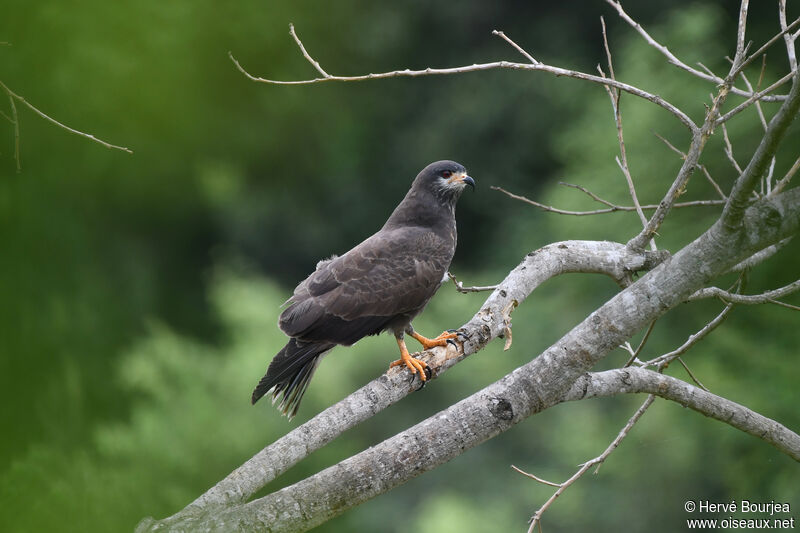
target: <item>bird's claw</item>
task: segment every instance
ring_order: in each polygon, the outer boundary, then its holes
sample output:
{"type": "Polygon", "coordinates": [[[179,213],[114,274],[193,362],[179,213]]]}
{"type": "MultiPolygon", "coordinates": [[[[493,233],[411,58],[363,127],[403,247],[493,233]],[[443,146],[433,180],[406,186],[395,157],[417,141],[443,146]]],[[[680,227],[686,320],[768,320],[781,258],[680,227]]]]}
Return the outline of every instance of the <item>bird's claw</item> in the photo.
{"type": "MultiPolygon", "coordinates": [[[[455,337],[458,341],[462,343],[469,339],[469,337],[463,329],[450,329],[446,331],[449,333],[455,333],[457,337],[455,337]]],[[[448,339],[448,343],[451,343],[452,339],[448,339]]]]}
{"type": "MultiPolygon", "coordinates": [[[[432,379],[433,373],[432,369],[428,366],[425,366],[424,371],[425,379],[422,379],[423,376],[420,376],[421,380],[421,384],[416,390],[418,391],[424,389],[428,382],[428,380],[432,379]]],[[[414,379],[414,375],[412,373],[412,380],[414,379]]]]}

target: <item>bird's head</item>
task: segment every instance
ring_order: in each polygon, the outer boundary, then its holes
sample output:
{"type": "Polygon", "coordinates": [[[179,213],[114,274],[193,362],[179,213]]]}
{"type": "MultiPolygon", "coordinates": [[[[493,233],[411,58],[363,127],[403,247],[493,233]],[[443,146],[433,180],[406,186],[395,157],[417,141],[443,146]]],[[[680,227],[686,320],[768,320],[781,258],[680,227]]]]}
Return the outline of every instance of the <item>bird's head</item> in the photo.
{"type": "Polygon", "coordinates": [[[423,187],[449,203],[458,199],[464,189],[468,184],[474,191],[475,183],[473,178],[467,175],[467,172],[464,166],[456,162],[447,160],[443,160],[432,163],[426,167],[420,172],[415,181],[415,186],[423,187]]]}

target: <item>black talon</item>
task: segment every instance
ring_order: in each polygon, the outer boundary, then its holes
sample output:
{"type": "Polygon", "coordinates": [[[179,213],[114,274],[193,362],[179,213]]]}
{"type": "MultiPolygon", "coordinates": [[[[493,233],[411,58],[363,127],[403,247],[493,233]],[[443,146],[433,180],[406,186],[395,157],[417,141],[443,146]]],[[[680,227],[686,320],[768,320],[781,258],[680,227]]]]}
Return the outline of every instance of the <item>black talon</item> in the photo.
{"type": "Polygon", "coordinates": [[[447,338],[446,343],[451,345],[457,348],[458,347],[454,340],[452,339],[448,339],[447,338]]]}

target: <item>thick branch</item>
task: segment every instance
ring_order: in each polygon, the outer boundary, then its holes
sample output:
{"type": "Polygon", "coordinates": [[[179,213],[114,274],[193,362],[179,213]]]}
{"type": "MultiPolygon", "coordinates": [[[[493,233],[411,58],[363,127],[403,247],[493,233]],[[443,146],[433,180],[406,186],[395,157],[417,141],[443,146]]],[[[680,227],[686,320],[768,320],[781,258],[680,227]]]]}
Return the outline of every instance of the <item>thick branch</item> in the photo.
{"type": "Polygon", "coordinates": [[[744,171],[735,183],[721,218],[723,226],[729,230],[735,230],[741,226],[750,195],[766,170],[771,159],[775,154],[781,141],[785,137],[787,129],[800,110],[800,81],[795,81],[792,86],[787,99],[770,122],[768,128],[757,149],[744,171]]]}
{"type": "MultiPolygon", "coordinates": [[[[589,241],[567,241],[551,244],[528,254],[487,299],[480,310],[461,330],[469,337],[460,352],[452,348],[435,348],[424,357],[436,377],[467,356],[478,351],[491,340],[503,333],[506,327],[504,312],[513,301],[520,303],[537,287],[551,277],[570,272],[586,272],[607,274],[621,284],[635,272],[651,268],[667,256],[666,252],[655,252],[634,253],[620,243],[589,241]]],[[[163,523],[172,523],[185,516],[201,513],[211,507],[244,502],[265,485],[303,458],[326,444],[347,430],[395,403],[418,388],[418,381],[410,380],[406,371],[395,367],[265,448],[188,506],[184,511],[163,523]]]]}
{"type": "Polygon", "coordinates": [[[711,418],[717,419],[766,442],[797,461],[800,461],[800,436],[779,423],[755,412],[744,406],[696,387],[670,376],[642,368],[627,368],[587,374],[580,378],[565,396],[565,402],[590,398],[614,396],[624,393],[647,393],[671,400],[711,418]]]}
{"type": "MultiPolygon", "coordinates": [[[[761,201],[747,210],[742,231],[734,235],[720,229],[717,223],[700,237],[607,302],[539,356],[493,384],[415,426],[305,480],[244,505],[211,507],[206,514],[176,516],[160,523],[146,522],[139,527],[142,532],[176,525],[187,530],[269,529],[273,531],[296,531],[310,528],[451,459],[506,430],[527,417],[562,401],[582,375],[628,338],[710,281],[756,251],[798,231],[800,227],[800,190],[793,189],[777,197],[761,201]],[[769,223],[772,211],[781,214],[769,223]]],[[[506,327],[502,311],[515,300],[520,302],[537,284],[540,274],[530,269],[527,263],[543,253],[544,249],[529,255],[506,279],[516,281],[494,291],[482,309],[463,329],[470,335],[457,359],[480,349],[506,327]]],[[[794,437],[771,437],[780,433],[777,426],[764,429],[751,415],[750,420],[736,421],[737,426],[768,440],[774,445],[794,450],[794,437]]],[[[731,416],[728,403],[715,410],[723,421],[731,416]]],[[[223,495],[241,495],[244,491],[228,489],[223,495]]],[[[610,254],[603,250],[609,258],[622,252],[618,247],[610,254]]],[[[235,485],[236,478],[225,481],[235,485]]]]}

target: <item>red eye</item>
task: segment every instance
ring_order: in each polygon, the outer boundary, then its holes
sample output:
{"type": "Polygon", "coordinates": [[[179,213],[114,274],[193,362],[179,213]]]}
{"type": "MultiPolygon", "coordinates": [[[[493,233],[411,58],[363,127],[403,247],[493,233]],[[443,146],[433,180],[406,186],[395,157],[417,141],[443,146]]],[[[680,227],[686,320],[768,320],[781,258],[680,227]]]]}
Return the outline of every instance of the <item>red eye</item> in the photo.
{"type": "Polygon", "coordinates": [[[442,176],[445,178],[450,178],[452,174],[452,172],[448,170],[444,170],[443,172],[442,170],[442,176]]]}

